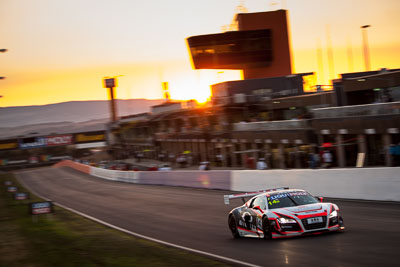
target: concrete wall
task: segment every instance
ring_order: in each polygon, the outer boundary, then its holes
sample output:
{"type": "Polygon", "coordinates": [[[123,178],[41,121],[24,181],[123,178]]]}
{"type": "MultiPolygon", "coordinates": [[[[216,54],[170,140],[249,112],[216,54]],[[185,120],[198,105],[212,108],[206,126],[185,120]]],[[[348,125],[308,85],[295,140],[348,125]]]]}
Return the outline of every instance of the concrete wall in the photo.
{"type": "Polygon", "coordinates": [[[101,178],[109,180],[124,182],[133,183],[139,183],[139,172],[128,171],[124,171],[110,170],[99,168],[94,167],[90,167],[90,175],[101,178]]]}
{"type": "Polygon", "coordinates": [[[140,172],[140,184],[156,184],[174,186],[180,186],[200,188],[211,189],[221,189],[230,190],[230,183],[231,171],[160,171],[162,172],[157,171],[155,172],[140,172]]]}
{"type": "Polygon", "coordinates": [[[144,172],[120,171],[108,170],[92,167],[66,160],[54,165],[57,167],[67,166],[100,178],[116,181],[143,184],[151,184],[175,186],[180,186],[211,189],[217,189],[237,191],[253,191],[277,187],[287,186],[291,188],[295,188],[304,189],[316,196],[351,199],[373,200],[384,201],[396,201],[400,202],[400,167],[388,168],[319,169],[315,170],[308,169],[290,170],[270,170],[260,171],[256,170],[214,171],[166,171],[144,172]]]}
{"type": "Polygon", "coordinates": [[[233,171],[231,178],[231,190],[236,191],[251,191],[269,188],[288,186],[291,188],[297,188],[304,189],[316,196],[320,196],[338,198],[389,201],[400,201],[400,168],[369,168],[357,169],[326,169],[310,170],[312,169],[292,170],[242,171],[233,171]]]}
{"type": "Polygon", "coordinates": [[[75,162],[68,160],[64,160],[59,162],[56,164],[52,166],[57,167],[69,167],[84,173],[89,174],[90,174],[90,170],[92,167],[87,165],[75,162]]]}

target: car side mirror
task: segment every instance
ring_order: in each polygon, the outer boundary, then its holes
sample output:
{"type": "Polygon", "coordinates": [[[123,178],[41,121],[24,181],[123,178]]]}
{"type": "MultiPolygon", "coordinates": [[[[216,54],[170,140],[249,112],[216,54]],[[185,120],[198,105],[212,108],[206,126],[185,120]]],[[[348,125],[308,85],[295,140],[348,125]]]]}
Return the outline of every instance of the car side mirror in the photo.
{"type": "Polygon", "coordinates": [[[323,202],[323,197],[317,197],[317,199],[321,202],[323,202]]]}

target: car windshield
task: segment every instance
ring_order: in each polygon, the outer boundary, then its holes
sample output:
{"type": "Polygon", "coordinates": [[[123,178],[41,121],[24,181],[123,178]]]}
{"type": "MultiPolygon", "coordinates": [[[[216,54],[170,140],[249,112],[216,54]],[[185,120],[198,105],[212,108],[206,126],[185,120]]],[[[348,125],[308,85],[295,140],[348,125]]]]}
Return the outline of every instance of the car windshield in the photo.
{"type": "Polygon", "coordinates": [[[318,201],[312,196],[308,193],[304,191],[294,191],[292,192],[288,192],[272,194],[267,196],[268,206],[269,209],[283,208],[288,207],[318,203],[318,201]]]}

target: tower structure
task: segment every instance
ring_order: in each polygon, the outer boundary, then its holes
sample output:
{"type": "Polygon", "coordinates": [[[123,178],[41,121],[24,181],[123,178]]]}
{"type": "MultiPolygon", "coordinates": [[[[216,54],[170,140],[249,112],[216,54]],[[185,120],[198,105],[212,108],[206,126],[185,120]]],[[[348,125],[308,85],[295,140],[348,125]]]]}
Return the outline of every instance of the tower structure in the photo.
{"type": "Polygon", "coordinates": [[[243,75],[244,79],[266,78],[272,77],[283,76],[292,74],[291,54],[291,50],[288,26],[287,10],[281,10],[253,13],[236,13],[237,31],[230,31],[222,33],[196,36],[189,37],[187,40],[192,58],[193,67],[196,69],[236,69],[243,70],[243,75]]]}

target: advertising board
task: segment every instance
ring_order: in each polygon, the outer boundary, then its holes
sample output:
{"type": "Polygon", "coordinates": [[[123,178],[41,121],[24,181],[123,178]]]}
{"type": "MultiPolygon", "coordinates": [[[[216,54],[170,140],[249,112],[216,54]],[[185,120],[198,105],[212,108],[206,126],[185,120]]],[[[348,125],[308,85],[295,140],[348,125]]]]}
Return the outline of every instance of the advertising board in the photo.
{"type": "Polygon", "coordinates": [[[21,139],[19,143],[19,147],[22,149],[26,149],[42,147],[46,146],[46,139],[43,137],[35,137],[33,138],[29,138],[21,139]]]}
{"type": "Polygon", "coordinates": [[[116,79],[114,78],[106,78],[103,80],[104,84],[104,88],[111,88],[116,87],[116,79]]]}
{"type": "Polygon", "coordinates": [[[14,149],[18,147],[18,143],[16,142],[8,142],[4,143],[0,143],[0,150],[5,150],[14,149]]]}
{"type": "Polygon", "coordinates": [[[95,142],[104,141],[105,139],[105,132],[103,131],[101,132],[96,132],[84,133],[80,133],[75,135],[75,143],[82,143],[95,142]]]}
{"type": "Polygon", "coordinates": [[[29,193],[23,192],[18,192],[14,193],[14,200],[25,200],[30,198],[30,197],[29,193]]]}
{"type": "Polygon", "coordinates": [[[7,192],[13,192],[11,193],[17,192],[18,188],[14,186],[11,186],[7,187],[7,192]]]}
{"type": "Polygon", "coordinates": [[[58,135],[56,136],[50,136],[46,137],[47,145],[49,146],[66,145],[72,144],[73,140],[72,135],[58,135]]]}
{"type": "Polygon", "coordinates": [[[46,214],[53,213],[54,211],[53,207],[53,203],[49,201],[45,202],[34,202],[30,203],[30,213],[33,215],[46,214]]]}
{"type": "Polygon", "coordinates": [[[70,134],[66,135],[49,136],[45,137],[36,137],[20,139],[19,142],[19,147],[22,149],[28,149],[41,147],[50,146],[65,145],[69,145],[73,143],[73,136],[70,134]]]}

